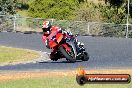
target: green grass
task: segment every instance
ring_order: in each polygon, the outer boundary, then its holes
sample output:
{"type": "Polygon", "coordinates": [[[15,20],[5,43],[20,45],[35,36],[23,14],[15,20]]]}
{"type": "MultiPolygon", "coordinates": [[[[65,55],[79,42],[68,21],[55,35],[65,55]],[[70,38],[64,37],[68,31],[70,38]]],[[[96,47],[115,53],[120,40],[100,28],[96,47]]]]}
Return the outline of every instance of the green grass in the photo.
{"type": "Polygon", "coordinates": [[[26,10],[18,10],[17,13],[18,14],[21,16],[27,17],[28,15],[28,11],[26,10]]]}
{"type": "Polygon", "coordinates": [[[0,88],[132,88],[132,83],[126,84],[86,84],[83,86],[78,85],[76,82],[75,77],[71,77],[63,76],[61,77],[47,77],[47,78],[45,77],[37,78],[23,79],[19,80],[3,81],[0,82],[0,88]]]}
{"type": "Polygon", "coordinates": [[[0,63],[4,63],[6,62],[9,63],[7,62],[11,63],[14,62],[25,61],[37,58],[40,56],[37,52],[29,50],[14,48],[10,48],[2,46],[0,46],[0,63]]]}

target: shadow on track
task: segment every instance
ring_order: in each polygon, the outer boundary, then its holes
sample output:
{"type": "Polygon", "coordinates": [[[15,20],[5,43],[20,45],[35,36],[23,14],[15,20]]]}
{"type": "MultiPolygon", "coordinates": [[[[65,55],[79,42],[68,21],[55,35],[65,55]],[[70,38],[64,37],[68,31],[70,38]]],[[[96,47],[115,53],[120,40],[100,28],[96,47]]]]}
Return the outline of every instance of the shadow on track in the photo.
{"type": "MultiPolygon", "coordinates": [[[[43,62],[36,62],[39,63],[71,63],[67,61],[45,61],[43,62]]],[[[83,61],[79,60],[78,60],[74,63],[84,62],[83,61]]]]}

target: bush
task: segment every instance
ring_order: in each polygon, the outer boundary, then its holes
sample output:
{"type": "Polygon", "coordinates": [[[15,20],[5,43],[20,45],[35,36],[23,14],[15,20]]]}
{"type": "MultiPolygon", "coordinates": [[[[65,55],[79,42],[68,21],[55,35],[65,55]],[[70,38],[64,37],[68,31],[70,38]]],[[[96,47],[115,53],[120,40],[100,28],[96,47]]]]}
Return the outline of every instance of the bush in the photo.
{"type": "Polygon", "coordinates": [[[30,5],[28,12],[29,12],[29,16],[33,17],[48,18],[52,18],[61,20],[64,19],[73,19],[75,15],[74,12],[77,7],[79,3],[77,2],[75,1],[77,0],[36,0],[29,4],[29,7],[30,5]]]}

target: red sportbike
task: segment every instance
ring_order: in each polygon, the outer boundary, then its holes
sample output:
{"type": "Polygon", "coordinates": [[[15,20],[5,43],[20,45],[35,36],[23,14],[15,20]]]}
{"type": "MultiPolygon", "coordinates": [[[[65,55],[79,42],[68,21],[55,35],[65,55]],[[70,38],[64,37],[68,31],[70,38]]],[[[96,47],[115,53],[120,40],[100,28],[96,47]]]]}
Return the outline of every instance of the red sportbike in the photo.
{"type": "Polygon", "coordinates": [[[74,36],[72,37],[67,39],[65,35],[64,37],[64,34],[57,32],[59,33],[54,33],[54,35],[50,35],[50,39],[49,37],[48,42],[50,47],[53,51],[50,55],[50,59],[54,61],[56,61],[61,58],[67,58],[65,59],[69,62],[76,62],[76,60],[88,61],[87,60],[89,59],[89,55],[88,54],[85,50],[84,45],[77,45],[77,40],[74,38],[78,36],[74,36]]]}

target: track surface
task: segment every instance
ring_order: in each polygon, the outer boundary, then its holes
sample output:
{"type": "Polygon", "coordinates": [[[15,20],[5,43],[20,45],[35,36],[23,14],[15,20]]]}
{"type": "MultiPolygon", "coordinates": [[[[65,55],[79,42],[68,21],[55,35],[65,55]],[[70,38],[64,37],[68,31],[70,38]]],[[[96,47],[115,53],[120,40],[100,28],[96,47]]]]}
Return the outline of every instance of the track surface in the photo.
{"type": "MultiPolygon", "coordinates": [[[[0,70],[53,70],[51,69],[58,70],[63,70],[67,69],[67,70],[71,69],[75,69],[80,66],[84,67],[86,69],[104,69],[123,68],[132,68],[132,39],[116,38],[110,38],[94,37],[82,36],[78,36],[78,40],[83,42],[84,43],[88,53],[89,53],[90,57],[89,61],[84,62],[78,61],[75,63],[68,63],[64,60],[66,59],[59,60],[56,62],[51,61],[51,60],[43,62],[44,63],[33,63],[14,65],[0,66],[0,70]]],[[[9,46],[14,47],[31,49],[39,51],[50,52],[50,50],[46,49],[45,45],[42,43],[41,36],[40,34],[31,34],[13,33],[5,33],[1,32],[0,35],[0,45],[9,46]]]]}

